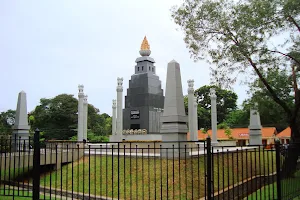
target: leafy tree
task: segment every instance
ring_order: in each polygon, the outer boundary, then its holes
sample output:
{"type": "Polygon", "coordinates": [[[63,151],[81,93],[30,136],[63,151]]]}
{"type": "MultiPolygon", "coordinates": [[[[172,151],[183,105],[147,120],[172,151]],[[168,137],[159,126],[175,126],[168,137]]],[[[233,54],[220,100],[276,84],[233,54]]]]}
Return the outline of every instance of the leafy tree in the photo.
{"type": "Polygon", "coordinates": [[[251,110],[243,108],[245,109],[239,109],[232,111],[227,115],[225,121],[224,119],[224,123],[229,124],[227,125],[233,128],[244,127],[248,127],[249,123],[250,111],[251,110]]]}
{"type": "Polygon", "coordinates": [[[36,106],[35,110],[30,114],[34,117],[30,117],[34,120],[30,121],[33,129],[39,128],[40,130],[44,132],[44,137],[47,139],[56,139],[67,140],[72,136],[76,134],[77,122],[77,113],[78,101],[71,95],[66,94],[62,94],[50,99],[42,98],[40,101],[40,105],[36,106]]]}
{"type": "Polygon", "coordinates": [[[215,88],[217,97],[217,117],[218,123],[222,123],[230,112],[236,109],[237,95],[233,92],[229,90],[221,89],[220,87],[214,86],[203,86],[196,90],[195,91],[195,96],[196,94],[199,109],[198,110],[198,121],[199,127],[204,128],[211,127],[211,107],[210,90],[211,88],[215,88]]]}
{"type": "Polygon", "coordinates": [[[234,139],[232,135],[232,132],[230,128],[227,123],[223,122],[224,123],[218,124],[217,129],[224,129],[225,135],[230,139],[234,139]]]}
{"type": "Polygon", "coordinates": [[[0,135],[12,135],[12,125],[14,124],[16,111],[14,110],[8,110],[5,112],[1,112],[0,115],[0,135]]]}
{"type": "Polygon", "coordinates": [[[298,79],[300,60],[297,52],[300,52],[299,38],[300,28],[300,0],[243,0],[239,1],[231,0],[185,0],[183,4],[179,7],[175,7],[172,12],[172,16],[177,24],[183,29],[185,36],[185,41],[189,49],[191,54],[195,60],[203,59],[209,56],[209,61],[216,65],[216,68],[212,70],[214,80],[224,87],[230,86],[239,73],[245,73],[250,76],[249,72],[258,77],[266,89],[269,95],[286,114],[286,121],[291,128],[292,133],[291,142],[299,144],[289,148],[289,156],[286,163],[291,166],[291,170],[287,170],[287,175],[291,175],[295,171],[297,159],[300,151],[300,119],[299,115],[300,101],[300,91],[298,87],[298,79]],[[276,86],[267,80],[265,72],[272,69],[287,70],[292,81],[293,94],[294,98],[292,107],[284,100],[276,90],[276,86]],[[281,43],[277,39],[278,47],[272,44],[275,37],[289,37],[281,43]]]}
{"type": "MultiPolygon", "coordinates": [[[[284,129],[289,125],[286,119],[287,117],[282,107],[279,107],[277,103],[273,100],[269,93],[259,78],[258,78],[249,84],[250,89],[249,93],[252,94],[251,98],[244,102],[244,109],[250,110],[250,108],[255,102],[258,103],[258,109],[260,113],[261,120],[262,126],[274,126],[280,131],[284,129]]],[[[292,93],[293,91],[291,78],[286,70],[271,69],[267,72],[264,75],[267,81],[272,85],[278,96],[281,99],[287,104],[288,108],[292,109],[293,105],[293,97],[292,93]]]]}
{"type": "MultiPolygon", "coordinates": [[[[40,105],[36,106],[35,110],[30,113],[29,121],[33,130],[39,128],[43,133],[43,137],[48,140],[51,139],[55,139],[66,140],[70,138],[74,138],[77,134],[78,118],[78,100],[72,95],[62,94],[50,99],[42,98],[40,101],[40,105]]],[[[96,136],[105,135],[109,135],[111,132],[111,127],[110,116],[105,113],[100,115],[99,110],[92,105],[88,103],[88,129],[93,132],[96,136]]]]}
{"type": "MultiPolygon", "coordinates": [[[[93,132],[89,131],[88,132],[88,141],[91,142],[109,142],[109,138],[106,136],[99,135],[95,135],[93,132]]],[[[71,137],[70,140],[73,141],[77,141],[77,135],[75,135],[71,137]]]]}
{"type": "MultiPolygon", "coordinates": [[[[214,86],[209,86],[205,85],[196,90],[195,91],[195,95],[197,98],[198,106],[197,110],[198,118],[198,129],[202,128],[207,129],[211,128],[211,102],[209,92],[210,94],[210,88],[214,87],[216,91],[217,99],[217,113],[218,123],[222,123],[230,112],[236,109],[237,95],[233,92],[229,90],[221,89],[220,87],[214,86]]],[[[186,95],[184,98],[184,102],[186,114],[188,114],[188,98],[186,95]]]]}

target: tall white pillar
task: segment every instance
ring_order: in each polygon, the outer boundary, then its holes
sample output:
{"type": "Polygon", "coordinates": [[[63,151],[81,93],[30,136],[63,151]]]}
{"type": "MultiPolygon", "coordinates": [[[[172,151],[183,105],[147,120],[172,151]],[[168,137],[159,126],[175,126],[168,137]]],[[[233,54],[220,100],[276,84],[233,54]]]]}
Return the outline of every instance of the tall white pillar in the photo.
{"type": "Polygon", "coordinates": [[[85,95],[84,97],[83,104],[83,111],[84,115],[83,120],[83,139],[87,141],[87,128],[88,112],[88,104],[87,97],[89,96],[85,95]]]}
{"type": "Polygon", "coordinates": [[[116,126],[117,128],[116,119],[116,108],[117,108],[116,104],[116,100],[114,100],[116,99],[112,100],[112,135],[116,135],[116,126]]]}
{"type": "Polygon", "coordinates": [[[84,99],[84,95],[83,91],[84,87],[83,85],[79,85],[78,88],[79,92],[78,93],[78,122],[77,135],[78,141],[83,141],[84,137],[83,130],[84,132],[84,126],[83,122],[84,116],[84,107],[83,103],[84,99]]]}
{"type": "Polygon", "coordinates": [[[191,139],[194,141],[198,141],[198,122],[197,107],[198,109],[197,97],[194,97],[193,107],[193,111],[192,115],[193,114],[192,118],[193,124],[193,133],[195,134],[193,134],[191,139]]]}
{"type": "Polygon", "coordinates": [[[121,137],[123,129],[123,114],[122,107],[123,109],[122,103],[123,103],[122,99],[123,95],[123,78],[118,78],[117,81],[117,90],[116,88],[117,94],[117,134],[120,138],[121,137]]]}
{"type": "Polygon", "coordinates": [[[249,144],[252,145],[262,145],[262,133],[261,129],[262,129],[259,112],[258,111],[258,106],[259,105],[255,104],[255,107],[250,109],[250,117],[249,134],[249,144]]]}
{"type": "Polygon", "coordinates": [[[211,119],[212,133],[212,137],[211,144],[214,145],[218,144],[217,137],[217,112],[216,101],[217,97],[216,95],[215,88],[211,88],[210,90],[211,106],[211,119]]]}
{"type": "Polygon", "coordinates": [[[188,85],[188,117],[190,138],[191,141],[194,141],[195,135],[196,134],[194,130],[194,124],[193,126],[194,120],[193,121],[194,113],[193,115],[194,109],[194,81],[195,80],[191,79],[187,81],[188,85]]]}

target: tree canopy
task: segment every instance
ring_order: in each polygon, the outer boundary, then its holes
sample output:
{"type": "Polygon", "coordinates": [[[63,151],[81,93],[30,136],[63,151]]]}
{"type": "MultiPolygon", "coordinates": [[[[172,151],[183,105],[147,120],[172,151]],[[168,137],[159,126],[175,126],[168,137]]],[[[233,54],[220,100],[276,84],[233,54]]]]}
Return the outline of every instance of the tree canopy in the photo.
{"type": "Polygon", "coordinates": [[[8,110],[5,112],[1,112],[0,115],[0,135],[11,135],[12,133],[12,125],[14,124],[15,118],[15,114],[16,114],[15,110],[8,110]]]}
{"type": "Polygon", "coordinates": [[[240,74],[245,74],[247,77],[256,76],[263,85],[267,94],[282,110],[285,114],[287,122],[291,129],[291,143],[298,143],[292,147],[297,149],[289,149],[289,157],[286,163],[293,167],[288,171],[289,175],[295,171],[298,156],[300,149],[300,119],[299,115],[300,103],[300,91],[298,86],[299,80],[300,56],[300,0],[242,0],[238,1],[234,0],[185,0],[181,6],[172,8],[172,16],[176,24],[180,26],[184,33],[184,40],[194,60],[206,59],[216,67],[212,67],[213,82],[223,87],[230,87],[240,74]],[[293,103],[291,106],[282,95],[284,88],[277,89],[278,83],[266,79],[267,73],[270,70],[286,71],[292,86],[293,98],[293,103]]]}
{"type": "MultiPolygon", "coordinates": [[[[179,7],[174,7],[172,11],[172,16],[176,24],[180,26],[184,32],[185,37],[184,39],[192,57],[196,60],[207,58],[209,62],[213,63],[216,67],[212,69],[213,80],[223,87],[229,87],[239,74],[246,73],[248,77],[251,74],[257,76],[266,89],[269,95],[283,110],[286,114],[289,124],[295,124],[300,104],[300,95],[297,82],[298,72],[294,66],[299,64],[300,62],[297,52],[300,52],[299,47],[299,37],[300,29],[299,25],[300,9],[300,1],[296,0],[243,0],[239,1],[231,0],[185,0],[183,4],[179,7]],[[286,70],[291,78],[294,91],[294,104],[291,110],[285,99],[281,98],[273,82],[269,82],[266,78],[266,71],[273,70],[286,70]],[[273,44],[275,39],[279,37],[286,38],[281,42],[277,39],[277,45],[273,44]]],[[[300,133],[297,128],[296,132],[300,139],[300,133]]]]}
{"type": "MultiPolygon", "coordinates": [[[[195,90],[195,96],[197,97],[198,107],[197,113],[198,115],[198,128],[204,128],[206,129],[211,128],[211,102],[209,92],[210,94],[210,88],[215,88],[217,97],[217,113],[218,123],[222,123],[230,112],[235,110],[237,107],[237,94],[229,90],[223,89],[219,87],[215,86],[211,86],[205,85],[195,90]]],[[[185,100],[185,108],[187,115],[188,113],[188,99],[186,95],[185,100]]]]}
{"type": "MultiPolygon", "coordinates": [[[[29,122],[31,126],[31,132],[37,128],[41,129],[42,137],[47,140],[51,139],[67,140],[77,135],[78,115],[77,116],[78,108],[78,101],[73,95],[65,94],[60,94],[53,98],[41,98],[40,103],[33,111],[29,113],[29,122]]],[[[88,103],[88,128],[89,136],[93,137],[100,136],[106,136],[111,134],[111,120],[110,116],[105,113],[101,114],[99,113],[99,109],[88,103]]]]}

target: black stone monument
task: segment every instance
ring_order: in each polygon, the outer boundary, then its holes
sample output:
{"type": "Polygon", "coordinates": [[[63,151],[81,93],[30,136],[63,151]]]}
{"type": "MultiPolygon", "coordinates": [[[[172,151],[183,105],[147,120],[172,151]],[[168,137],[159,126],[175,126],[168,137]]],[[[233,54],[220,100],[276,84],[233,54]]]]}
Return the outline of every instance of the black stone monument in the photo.
{"type": "Polygon", "coordinates": [[[129,80],[129,87],[127,90],[127,96],[125,96],[125,107],[123,110],[123,130],[132,129],[146,129],[148,134],[156,134],[160,132],[160,118],[161,114],[158,110],[163,109],[164,105],[164,100],[163,91],[161,87],[161,82],[156,74],[155,75],[156,70],[154,64],[155,62],[153,58],[149,57],[151,51],[147,39],[145,37],[141,46],[140,54],[143,56],[136,59],[135,74],[131,75],[131,80],[129,80]]]}

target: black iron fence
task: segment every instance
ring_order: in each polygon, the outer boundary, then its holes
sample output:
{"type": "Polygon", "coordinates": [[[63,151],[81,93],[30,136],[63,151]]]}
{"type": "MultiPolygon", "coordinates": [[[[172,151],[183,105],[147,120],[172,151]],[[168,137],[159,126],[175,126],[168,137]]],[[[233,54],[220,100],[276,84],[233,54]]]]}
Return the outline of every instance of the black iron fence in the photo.
{"type": "Polygon", "coordinates": [[[212,146],[209,138],[204,142],[159,142],[143,141],[133,142],[81,143],[58,141],[47,142],[41,148],[39,140],[39,132],[37,131],[34,139],[23,140],[14,138],[0,141],[0,196],[23,197],[30,197],[36,199],[168,199],[292,199],[300,194],[300,172],[296,171],[293,177],[284,178],[284,170],[291,170],[284,165],[289,157],[288,147],[279,144],[266,146],[247,146],[243,147],[227,146],[212,146]]]}

